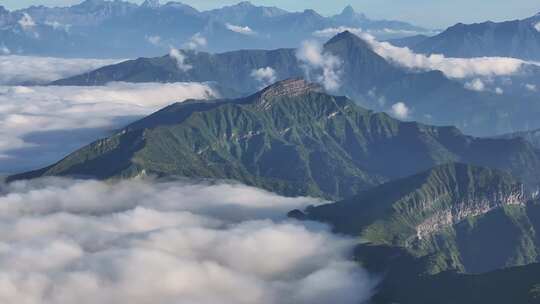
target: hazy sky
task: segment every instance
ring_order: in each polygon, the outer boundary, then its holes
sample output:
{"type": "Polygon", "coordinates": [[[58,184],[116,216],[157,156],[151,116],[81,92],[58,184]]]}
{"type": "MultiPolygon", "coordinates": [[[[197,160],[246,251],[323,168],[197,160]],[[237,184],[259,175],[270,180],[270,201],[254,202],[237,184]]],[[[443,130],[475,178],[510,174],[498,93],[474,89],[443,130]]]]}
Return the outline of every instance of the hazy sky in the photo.
{"type": "MultiPolygon", "coordinates": [[[[470,23],[490,20],[497,21],[529,17],[540,11],[540,1],[535,0],[405,0],[275,0],[252,0],[252,3],[260,5],[277,6],[290,10],[302,10],[306,8],[312,8],[325,15],[333,14],[342,10],[345,5],[350,4],[357,10],[365,13],[372,18],[398,19],[433,28],[442,28],[459,22],[470,23]]],[[[82,2],[81,0],[0,0],[0,4],[12,9],[41,4],[51,6],[62,6],[82,2]]],[[[183,0],[184,3],[189,4],[199,9],[207,9],[240,2],[238,0],[183,0]]],[[[140,3],[144,0],[129,0],[140,3]]],[[[160,0],[164,3],[170,0],[160,0]]]]}

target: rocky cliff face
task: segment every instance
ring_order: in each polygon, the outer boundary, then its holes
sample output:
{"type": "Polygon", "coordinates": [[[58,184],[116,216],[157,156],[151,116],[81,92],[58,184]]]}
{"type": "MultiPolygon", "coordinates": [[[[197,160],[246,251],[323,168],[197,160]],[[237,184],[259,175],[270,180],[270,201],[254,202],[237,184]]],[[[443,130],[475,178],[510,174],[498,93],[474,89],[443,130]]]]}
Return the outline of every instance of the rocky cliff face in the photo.
{"type": "Polygon", "coordinates": [[[301,78],[294,78],[279,82],[262,90],[260,94],[261,99],[267,99],[281,97],[285,96],[290,97],[295,97],[307,94],[311,92],[323,92],[322,87],[317,84],[308,82],[301,78]]]}
{"type": "Polygon", "coordinates": [[[498,192],[490,194],[488,197],[474,198],[458,202],[449,209],[438,211],[428,218],[416,226],[416,236],[419,241],[428,236],[436,233],[445,227],[456,225],[468,217],[475,217],[483,215],[502,207],[514,205],[519,206],[525,206],[527,200],[522,185],[515,185],[514,189],[509,192],[498,192]]]}
{"type": "Polygon", "coordinates": [[[323,221],[332,224],[336,231],[356,236],[373,246],[394,247],[405,250],[414,256],[421,259],[426,273],[436,273],[449,270],[477,273],[514,265],[521,265],[537,261],[540,256],[540,243],[536,231],[540,230],[540,206],[532,202],[532,196],[518,181],[507,173],[501,171],[461,164],[449,164],[433,168],[423,173],[385,184],[366,191],[350,199],[335,203],[306,209],[306,214],[292,213],[292,217],[323,221]]]}

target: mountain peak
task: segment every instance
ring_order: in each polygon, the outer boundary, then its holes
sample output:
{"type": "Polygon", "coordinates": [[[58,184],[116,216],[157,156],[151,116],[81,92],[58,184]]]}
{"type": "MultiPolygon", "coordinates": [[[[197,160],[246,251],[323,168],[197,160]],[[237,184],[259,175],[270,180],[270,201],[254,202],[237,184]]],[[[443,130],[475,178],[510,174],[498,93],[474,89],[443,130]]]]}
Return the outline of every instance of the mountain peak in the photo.
{"type": "Polygon", "coordinates": [[[361,38],[358,36],[347,30],[344,31],[336,35],[327,42],[326,45],[329,45],[343,41],[350,43],[359,43],[364,47],[368,47],[369,49],[369,46],[366,41],[365,41],[361,38]]]}
{"type": "Polygon", "coordinates": [[[99,5],[105,3],[105,0],[87,0],[83,1],[80,5],[85,6],[92,6],[99,5]]]}
{"type": "Polygon", "coordinates": [[[341,14],[345,16],[345,15],[350,16],[354,15],[355,13],[356,15],[356,12],[353,7],[350,4],[346,6],[343,10],[341,14]]]}
{"type": "Polygon", "coordinates": [[[158,0],[146,0],[142,3],[141,7],[150,8],[159,8],[160,6],[160,1],[158,0]]]}
{"type": "Polygon", "coordinates": [[[260,94],[263,99],[283,96],[287,96],[291,97],[304,95],[311,92],[324,92],[321,86],[317,84],[308,82],[301,78],[290,78],[276,83],[267,87],[260,92],[260,94]]]}
{"type": "Polygon", "coordinates": [[[362,21],[367,20],[367,18],[364,14],[360,13],[357,13],[354,8],[350,5],[347,5],[343,10],[340,15],[336,16],[338,17],[342,20],[347,22],[354,21],[362,21]]]}
{"type": "Polygon", "coordinates": [[[242,1],[235,5],[237,7],[241,7],[250,8],[255,6],[249,1],[242,1]]]}

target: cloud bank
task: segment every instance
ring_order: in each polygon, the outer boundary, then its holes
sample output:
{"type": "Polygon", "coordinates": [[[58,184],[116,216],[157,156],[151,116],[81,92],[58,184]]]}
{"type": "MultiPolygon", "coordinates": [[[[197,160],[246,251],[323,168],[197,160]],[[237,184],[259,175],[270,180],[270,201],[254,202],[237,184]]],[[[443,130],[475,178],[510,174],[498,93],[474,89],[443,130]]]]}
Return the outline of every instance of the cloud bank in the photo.
{"type": "MultiPolygon", "coordinates": [[[[38,84],[41,84],[91,71],[106,65],[114,64],[123,61],[117,59],[113,60],[103,59],[68,59],[44,57],[23,56],[11,55],[9,56],[0,56],[0,85],[38,84]]],[[[0,54],[3,53],[9,54],[9,49],[0,47],[0,54]]]]}
{"type": "Polygon", "coordinates": [[[322,84],[327,91],[335,91],[341,87],[341,81],[340,76],[342,73],[342,61],[337,56],[324,52],[322,46],[318,43],[314,41],[304,41],[299,49],[297,49],[296,56],[298,60],[302,63],[306,76],[307,80],[313,80],[322,84]]]}
{"type": "Polygon", "coordinates": [[[0,225],[4,228],[0,234],[0,302],[34,304],[100,303],[171,304],[180,302],[197,304],[232,303],[286,304],[361,303],[369,298],[375,281],[348,259],[355,241],[330,234],[324,227],[280,220],[277,215],[283,211],[304,206],[314,201],[307,198],[284,198],[256,189],[235,185],[194,185],[177,182],[163,183],[135,180],[110,184],[94,181],[76,181],[60,179],[43,179],[6,185],[0,197],[0,225]],[[223,210],[230,208],[237,210],[234,217],[208,212],[216,208],[223,210]],[[240,217],[243,213],[250,214],[250,221],[240,217]]]}
{"type": "Polygon", "coordinates": [[[147,83],[142,84],[122,83],[112,83],[105,86],[89,87],[72,87],[44,86],[26,87],[22,86],[0,87],[0,173],[7,171],[12,172],[31,169],[50,164],[76,149],[102,136],[106,135],[113,129],[121,127],[137,118],[147,115],[175,101],[181,101],[189,98],[202,99],[216,97],[220,94],[208,84],[198,83],[173,83],[169,84],[147,83]]]}
{"type": "Polygon", "coordinates": [[[449,58],[439,54],[427,55],[415,53],[408,48],[396,47],[387,42],[379,42],[372,36],[368,34],[363,34],[362,38],[369,42],[375,52],[382,57],[397,64],[411,69],[428,70],[438,70],[444,73],[447,77],[454,78],[466,78],[483,76],[485,77],[511,75],[519,72],[522,67],[528,63],[519,59],[503,57],[456,58],[449,58]]]}

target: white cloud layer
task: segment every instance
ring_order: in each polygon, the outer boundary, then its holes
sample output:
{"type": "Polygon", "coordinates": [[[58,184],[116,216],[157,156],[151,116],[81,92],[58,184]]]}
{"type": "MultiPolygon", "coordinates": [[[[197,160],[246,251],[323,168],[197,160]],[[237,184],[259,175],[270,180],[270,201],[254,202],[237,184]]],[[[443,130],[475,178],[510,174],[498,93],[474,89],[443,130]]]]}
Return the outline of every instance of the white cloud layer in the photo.
{"type": "Polygon", "coordinates": [[[270,85],[270,84],[274,83],[277,79],[276,72],[273,68],[269,67],[264,67],[266,68],[261,68],[253,70],[251,74],[252,77],[259,82],[264,86],[270,85]]]}
{"type": "Polygon", "coordinates": [[[206,84],[196,83],[173,83],[169,84],[147,83],[142,84],[124,83],[111,83],[105,86],[90,87],[62,86],[44,86],[26,87],[22,86],[0,87],[0,172],[7,170],[11,172],[19,170],[35,169],[35,166],[42,166],[58,160],[67,153],[108,133],[113,129],[118,128],[138,117],[147,115],[173,102],[182,101],[189,98],[202,99],[216,96],[220,94],[206,84]],[[40,136],[30,136],[37,133],[40,136]]]}
{"type": "Polygon", "coordinates": [[[296,56],[299,61],[303,63],[303,67],[306,74],[307,79],[316,81],[320,83],[329,91],[334,91],[340,88],[341,84],[340,76],[342,73],[342,62],[340,58],[331,54],[324,52],[322,46],[318,43],[314,41],[304,41],[299,49],[297,49],[296,56]]]}
{"type": "Polygon", "coordinates": [[[165,304],[188,303],[199,304],[232,303],[285,304],[361,303],[370,297],[374,281],[348,258],[355,241],[330,234],[324,227],[280,220],[287,209],[304,207],[314,201],[307,198],[284,198],[256,189],[235,185],[194,185],[177,182],[163,183],[135,180],[111,184],[94,181],[75,181],[60,179],[43,179],[30,182],[19,182],[5,187],[0,195],[0,254],[0,302],[32,304],[111,304],[122,303],[145,304],[156,303],[165,304]],[[237,212],[219,213],[231,209],[237,212]]]}
{"type": "Polygon", "coordinates": [[[228,23],[226,23],[226,26],[228,30],[241,34],[246,35],[254,35],[257,33],[248,26],[241,26],[235,25],[228,23]]]}
{"type": "Polygon", "coordinates": [[[443,55],[437,54],[427,55],[415,53],[408,48],[396,47],[387,42],[379,42],[372,36],[364,33],[361,37],[370,43],[374,51],[382,57],[395,63],[410,69],[429,70],[438,70],[444,73],[447,77],[456,78],[485,77],[511,75],[519,72],[522,67],[529,63],[519,59],[503,57],[456,58],[448,58],[443,55]]]}
{"type": "Polygon", "coordinates": [[[122,60],[98,59],[68,59],[44,57],[22,56],[12,55],[10,56],[0,56],[0,85],[35,84],[40,84],[80,74],[108,65],[120,62],[122,60]]]}

